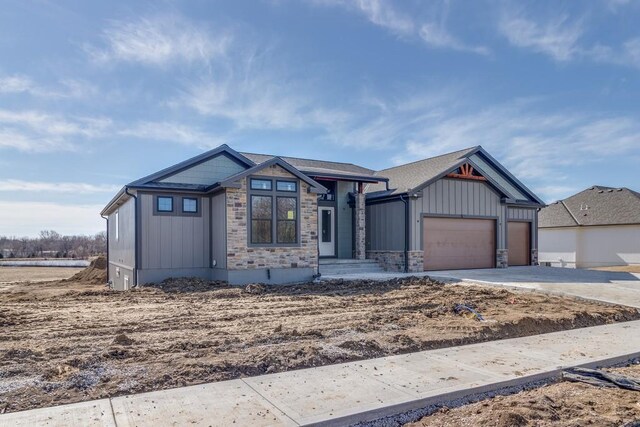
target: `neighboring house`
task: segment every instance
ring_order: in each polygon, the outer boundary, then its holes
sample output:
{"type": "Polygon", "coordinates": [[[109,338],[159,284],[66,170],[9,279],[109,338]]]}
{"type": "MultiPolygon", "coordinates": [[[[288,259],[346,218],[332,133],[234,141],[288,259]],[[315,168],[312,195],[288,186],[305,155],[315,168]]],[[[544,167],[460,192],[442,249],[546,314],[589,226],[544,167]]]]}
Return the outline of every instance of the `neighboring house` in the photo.
{"type": "Polygon", "coordinates": [[[325,260],[355,260],[376,259],[387,270],[412,272],[448,268],[474,268],[533,264],[537,263],[537,211],[544,203],[479,146],[472,148],[378,172],[352,164],[237,152],[224,145],[213,150],[128,184],[111,200],[101,213],[107,220],[109,280],[115,289],[127,289],[137,284],[157,282],[169,277],[193,276],[239,284],[252,282],[283,283],[309,280],[322,273],[325,260]]]}
{"type": "Polygon", "coordinates": [[[539,223],[540,247],[540,262],[548,265],[555,266],[578,268],[635,264],[640,264],[640,194],[627,188],[613,188],[601,186],[594,186],[563,200],[556,202],[541,210],[539,223]]]}

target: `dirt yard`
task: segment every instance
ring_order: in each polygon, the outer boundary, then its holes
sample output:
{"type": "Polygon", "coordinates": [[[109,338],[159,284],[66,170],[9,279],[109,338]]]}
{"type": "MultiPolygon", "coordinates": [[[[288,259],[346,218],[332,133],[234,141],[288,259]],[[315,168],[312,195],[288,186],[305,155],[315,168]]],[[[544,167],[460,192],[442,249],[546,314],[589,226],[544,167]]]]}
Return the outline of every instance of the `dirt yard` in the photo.
{"type": "MultiPolygon", "coordinates": [[[[601,388],[580,383],[561,382],[509,396],[502,396],[454,409],[444,409],[413,424],[409,424],[405,427],[459,427],[464,426],[527,427],[531,426],[542,427],[578,427],[590,425],[601,427],[616,427],[636,425],[631,423],[640,421],[640,392],[611,388],[601,388]]],[[[625,368],[609,369],[609,371],[640,379],[640,365],[633,365],[625,368]]]]}
{"type": "Polygon", "coordinates": [[[112,396],[188,385],[463,344],[528,335],[640,318],[637,310],[531,293],[515,293],[504,289],[476,286],[446,285],[416,278],[379,283],[366,281],[280,286],[251,285],[241,288],[198,281],[170,281],[161,286],[123,292],[107,291],[94,272],[82,273],[67,281],[0,285],[0,413],[112,396]],[[486,321],[481,321],[465,312],[455,313],[454,306],[462,303],[478,311],[486,321]]]}
{"type": "Polygon", "coordinates": [[[0,266],[0,284],[7,284],[17,282],[24,282],[28,281],[33,282],[40,282],[66,279],[83,270],[82,268],[52,267],[10,267],[0,266]]]}
{"type": "Polygon", "coordinates": [[[635,264],[637,265],[616,266],[608,267],[603,267],[593,268],[593,270],[605,271],[620,272],[636,273],[640,273],[640,265],[635,264]]]}

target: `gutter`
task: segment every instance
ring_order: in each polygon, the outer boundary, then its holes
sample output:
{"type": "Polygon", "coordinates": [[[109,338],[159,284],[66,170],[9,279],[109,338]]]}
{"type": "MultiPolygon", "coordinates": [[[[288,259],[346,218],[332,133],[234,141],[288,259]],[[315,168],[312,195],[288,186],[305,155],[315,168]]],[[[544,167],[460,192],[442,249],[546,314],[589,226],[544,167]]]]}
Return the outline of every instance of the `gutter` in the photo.
{"type": "Polygon", "coordinates": [[[137,275],[138,276],[139,257],[138,234],[138,200],[137,196],[129,192],[129,189],[126,185],[124,188],[124,193],[128,195],[134,199],[134,261],[135,265],[133,269],[133,279],[134,287],[138,285],[137,275]]]}

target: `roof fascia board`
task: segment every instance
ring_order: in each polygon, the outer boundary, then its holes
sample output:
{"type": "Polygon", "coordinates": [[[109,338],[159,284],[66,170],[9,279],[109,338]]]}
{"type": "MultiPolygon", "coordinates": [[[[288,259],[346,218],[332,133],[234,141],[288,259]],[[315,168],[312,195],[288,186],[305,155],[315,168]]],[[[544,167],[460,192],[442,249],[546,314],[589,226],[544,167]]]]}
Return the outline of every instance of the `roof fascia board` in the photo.
{"type": "Polygon", "coordinates": [[[470,159],[466,159],[468,163],[482,175],[487,181],[491,185],[510,201],[512,200],[516,200],[513,195],[500,185],[488,175],[485,171],[469,158],[470,159]]]}
{"type": "Polygon", "coordinates": [[[408,189],[407,193],[417,192],[422,190],[431,184],[435,182],[444,177],[466,163],[468,159],[464,157],[452,166],[441,173],[412,189],[408,189]]]}
{"type": "Polygon", "coordinates": [[[544,206],[547,204],[541,199],[532,191],[512,174],[494,158],[485,150],[481,147],[477,147],[478,148],[468,155],[479,153],[485,157],[492,165],[501,172],[510,180],[512,184],[526,193],[531,199],[544,206]]]}
{"type": "Polygon", "coordinates": [[[131,197],[125,193],[127,188],[126,186],[120,189],[116,194],[107,204],[100,213],[102,216],[110,214],[112,210],[110,209],[124,196],[128,198],[131,197]]]}
{"type": "Polygon", "coordinates": [[[387,182],[390,180],[388,178],[365,176],[343,174],[329,173],[322,173],[315,171],[307,171],[303,169],[300,169],[301,172],[310,177],[317,179],[327,178],[338,179],[348,181],[353,181],[371,183],[387,182]]]}

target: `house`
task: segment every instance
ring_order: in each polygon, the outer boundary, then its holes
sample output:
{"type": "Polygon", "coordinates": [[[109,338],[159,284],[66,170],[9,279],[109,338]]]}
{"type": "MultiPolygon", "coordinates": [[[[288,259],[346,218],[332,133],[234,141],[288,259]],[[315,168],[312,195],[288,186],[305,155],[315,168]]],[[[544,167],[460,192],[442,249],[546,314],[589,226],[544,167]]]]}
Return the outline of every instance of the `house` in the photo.
{"type": "Polygon", "coordinates": [[[593,186],[570,197],[552,204],[541,210],[539,223],[540,261],[546,265],[577,268],[636,264],[640,264],[640,193],[626,188],[615,188],[600,186],[593,186]]]}
{"type": "Polygon", "coordinates": [[[157,282],[169,277],[192,276],[238,284],[253,282],[283,283],[309,280],[322,273],[327,263],[349,260],[357,263],[375,260],[387,270],[412,272],[450,268],[488,268],[537,263],[537,213],[544,203],[494,159],[481,146],[381,171],[376,171],[352,164],[238,152],[224,145],[200,155],[125,185],[100,213],[107,221],[109,281],[115,289],[127,289],[137,284],[157,282]]]}

